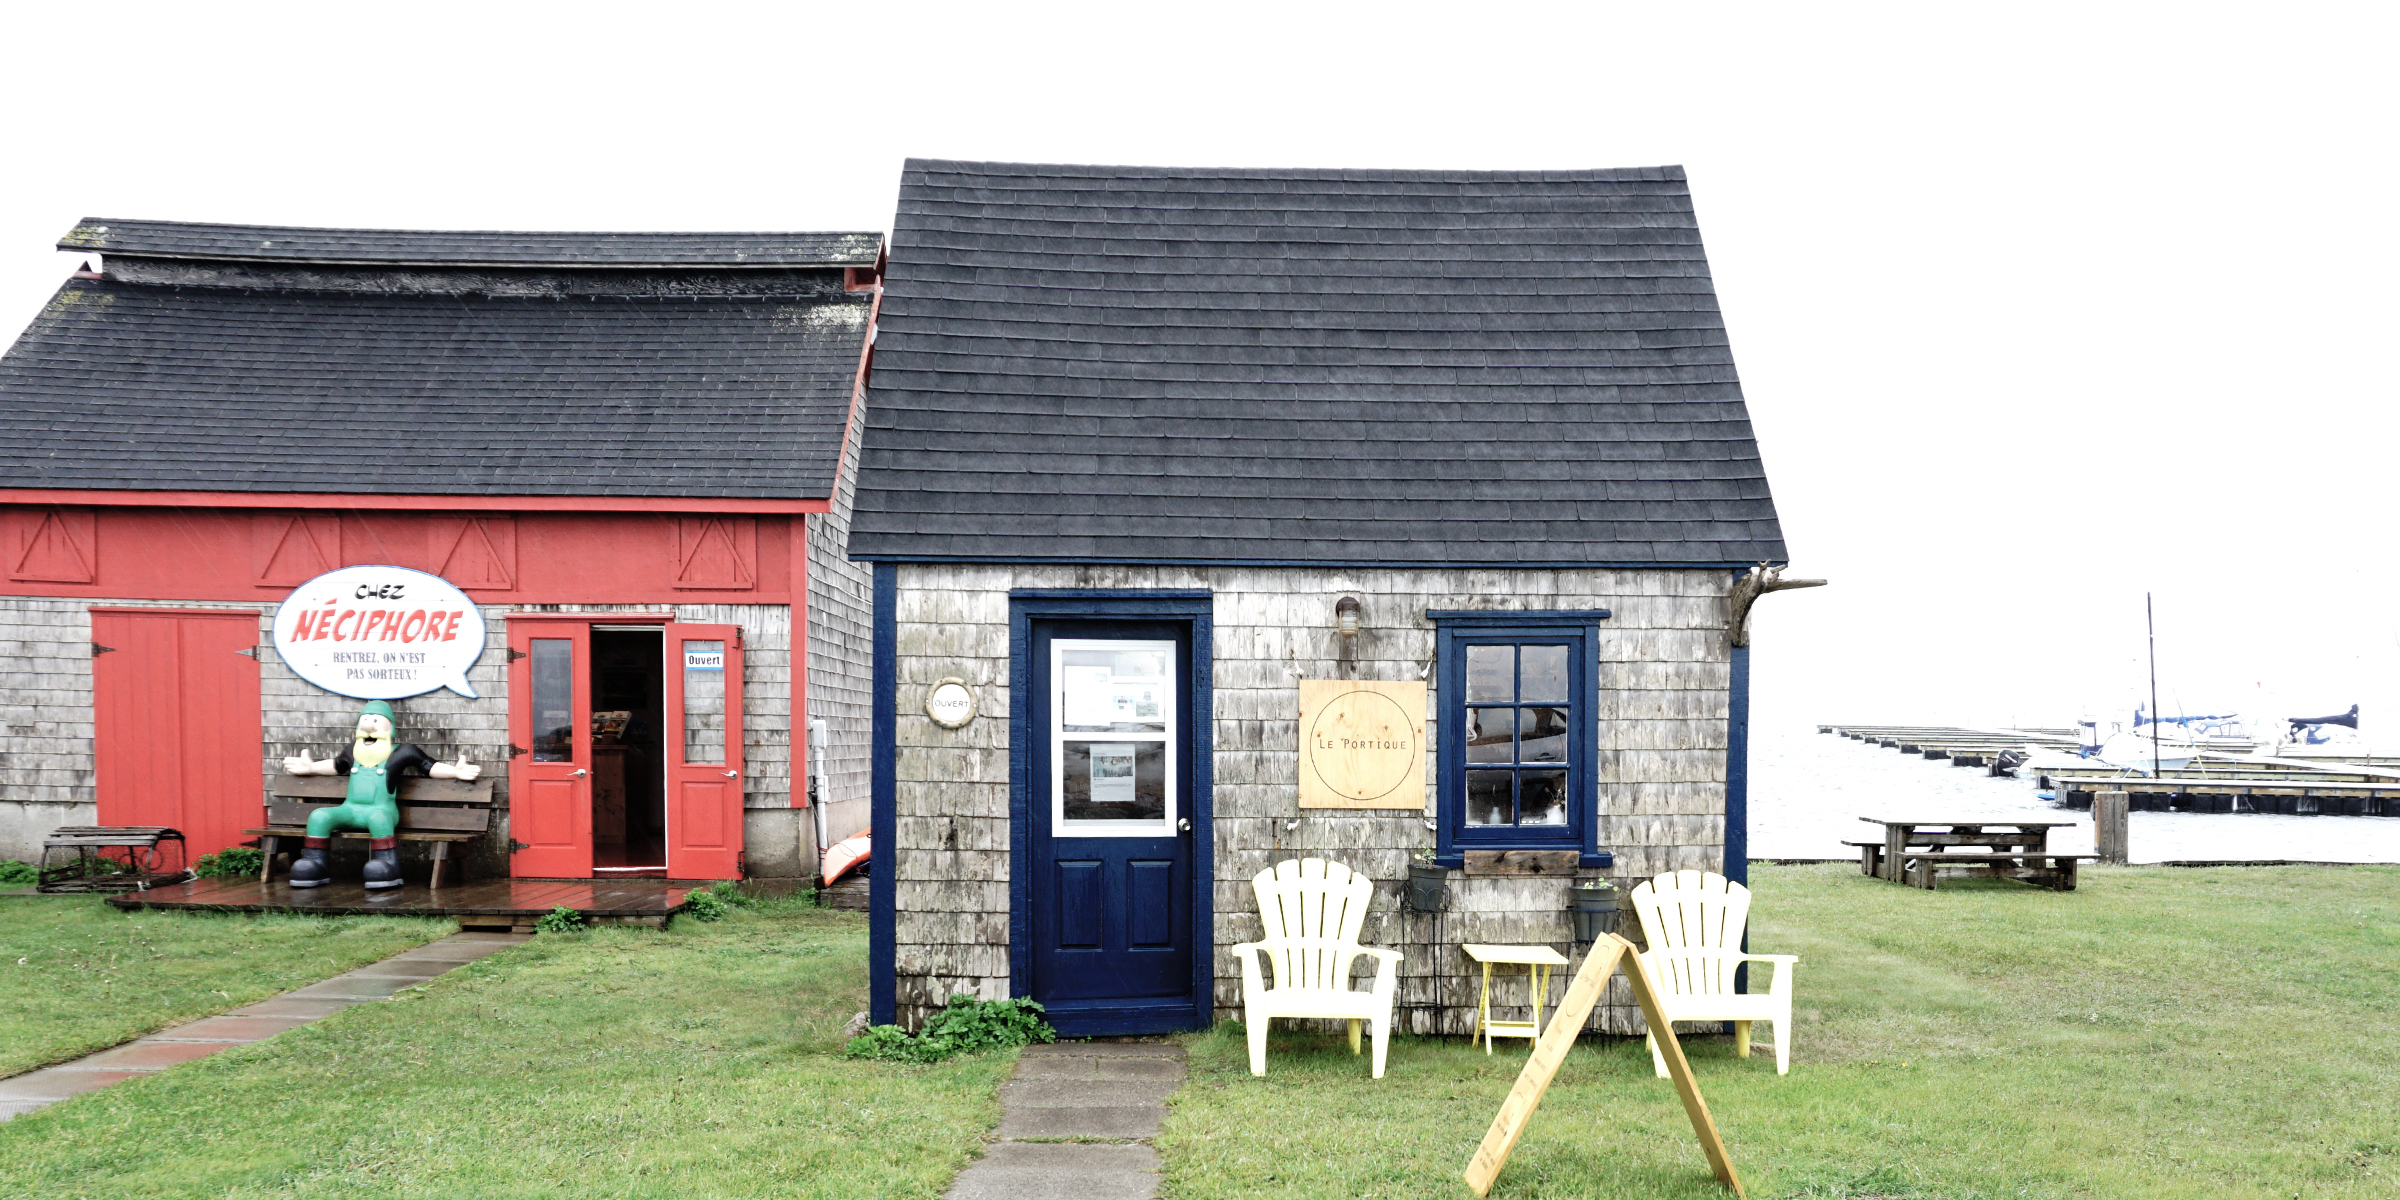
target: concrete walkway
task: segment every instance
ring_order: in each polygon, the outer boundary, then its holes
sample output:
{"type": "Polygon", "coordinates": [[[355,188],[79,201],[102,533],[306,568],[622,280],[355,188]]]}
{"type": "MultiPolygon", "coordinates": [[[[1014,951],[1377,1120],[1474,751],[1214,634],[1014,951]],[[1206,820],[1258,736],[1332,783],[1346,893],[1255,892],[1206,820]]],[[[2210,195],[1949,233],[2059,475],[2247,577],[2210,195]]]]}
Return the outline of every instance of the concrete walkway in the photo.
{"type": "Polygon", "coordinates": [[[1148,1200],[1155,1195],[1159,1158],[1147,1140],[1157,1135],[1166,1112],[1163,1100],[1182,1086],[1187,1072],[1182,1046],[1146,1043],[1069,1043],[1026,1047],[1013,1078],[1000,1088],[1003,1115],[996,1141],[954,1181],[946,1200],[1028,1200],[1069,1197],[1079,1200],[1148,1200]]]}
{"type": "Polygon", "coordinates": [[[287,1029],[313,1022],[355,1004],[387,1000],[399,991],[529,939],[525,934],[463,933],[440,939],[307,987],[219,1015],[188,1022],[76,1060],[0,1080],[0,1122],[58,1101],[273,1036],[287,1029]]]}

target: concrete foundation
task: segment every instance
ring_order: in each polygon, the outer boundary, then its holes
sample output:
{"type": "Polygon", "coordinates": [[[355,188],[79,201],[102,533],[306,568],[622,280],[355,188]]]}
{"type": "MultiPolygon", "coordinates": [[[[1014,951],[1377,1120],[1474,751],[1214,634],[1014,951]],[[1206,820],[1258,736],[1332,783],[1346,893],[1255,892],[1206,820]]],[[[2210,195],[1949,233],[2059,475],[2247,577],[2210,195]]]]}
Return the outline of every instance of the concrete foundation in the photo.
{"type": "Polygon", "coordinates": [[[751,808],[744,811],[744,861],[748,878],[755,881],[805,880],[815,875],[818,866],[812,812],[803,808],[751,808]]]}
{"type": "Polygon", "coordinates": [[[0,802],[0,860],[17,860],[31,863],[38,862],[44,838],[50,831],[62,826],[98,824],[95,805],[88,803],[50,803],[23,801],[0,802]]]}

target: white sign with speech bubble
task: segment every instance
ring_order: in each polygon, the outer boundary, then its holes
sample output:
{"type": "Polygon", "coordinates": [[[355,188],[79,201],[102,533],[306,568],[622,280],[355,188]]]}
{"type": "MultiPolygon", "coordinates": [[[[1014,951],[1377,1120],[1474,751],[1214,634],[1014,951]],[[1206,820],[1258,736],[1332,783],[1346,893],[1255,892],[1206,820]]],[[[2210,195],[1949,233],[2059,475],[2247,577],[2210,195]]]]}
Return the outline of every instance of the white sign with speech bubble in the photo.
{"type": "Polygon", "coordinates": [[[478,607],[462,591],[437,575],[395,566],[354,566],[325,573],[298,586],[276,611],[272,633],[277,654],[303,679],[335,694],[362,699],[399,699],[445,688],[469,698],[479,698],[466,674],[485,648],[486,623],[478,607]]]}

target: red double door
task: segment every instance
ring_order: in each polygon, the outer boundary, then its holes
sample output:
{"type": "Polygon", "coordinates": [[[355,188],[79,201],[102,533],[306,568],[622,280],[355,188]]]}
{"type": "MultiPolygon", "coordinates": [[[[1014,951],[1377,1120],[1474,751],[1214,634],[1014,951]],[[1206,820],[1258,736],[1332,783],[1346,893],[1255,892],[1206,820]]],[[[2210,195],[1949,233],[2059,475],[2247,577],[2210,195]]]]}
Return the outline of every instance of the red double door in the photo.
{"type": "Polygon", "coordinates": [[[255,650],[260,641],[260,617],[255,610],[95,609],[91,610],[96,808],[98,823],[108,826],[166,826],[183,832],[192,859],[238,844],[261,817],[261,681],[255,650]]]}
{"type": "MultiPolygon", "coordinates": [[[[594,738],[591,634],[594,618],[518,614],[509,617],[511,742],[527,751],[510,759],[511,874],[521,878],[584,878],[594,875],[594,738]]],[[[670,623],[664,627],[663,708],[665,863],[667,877],[692,880],[738,878],[743,829],[742,663],[739,625],[670,623]]]]}

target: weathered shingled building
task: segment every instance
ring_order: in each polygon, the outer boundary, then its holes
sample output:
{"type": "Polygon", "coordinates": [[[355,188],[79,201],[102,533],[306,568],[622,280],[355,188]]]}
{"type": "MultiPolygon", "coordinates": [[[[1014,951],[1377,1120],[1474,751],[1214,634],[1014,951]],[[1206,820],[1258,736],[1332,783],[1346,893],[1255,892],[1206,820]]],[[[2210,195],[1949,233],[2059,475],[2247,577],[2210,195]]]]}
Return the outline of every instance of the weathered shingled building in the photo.
{"type": "MultiPolygon", "coordinates": [[[[873,1018],[913,1023],[953,992],[1037,997],[1070,1035],[1190,1028],[1239,1011],[1239,970],[1226,947],[1259,934],[1250,877],[1284,857],[1331,857],[1379,882],[1366,940],[1403,949],[1403,1027],[1463,1033],[1474,1017],[1463,942],[1572,944],[1564,891],[1571,877],[1633,881],[1679,867],[1743,875],[1745,651],[1731,644],[1729,592],[1745,573],[1786,554],[1681,169],[1521,172],[1193,170],[910,161],[902,181],[849,552],[875,566],[873,1018]],[[1302,680],[1426,685],[1421,792],[1400,787],[1342,807],[1303,807],[1302,680]],[[1418,847],[1455,870],[1441,911],[1404,911],[1399,882],[1418,847]]],[[[1594,1020],[1630,1030],[1639,1018],[1620,996],[1594,1020]]]]}
{"type": "Polygon", "coordinates": [[[842,554],[882,239],[879,233],[434,233],[88,220],[59,243],[105,268],[70,279],[0,362],[0,647],[0,858],[31,858],[52,826],[155,823],[184,829],[194,856],[241,841],[283,756],[345,744],[360,703],[309,685],[276,657],[267,616],[296,585],[336,568],[372,564],[430,572],[465,590],[488,619],[489,647],[469,675],[479,698],[438,691],[399,701],[400,735],[447,759],[464,753],[488,771],[504,814],[468,865],[473,873],[579,877],[607,871],[699,877],[810,874],[816,833],[806,812],[804,717],[825,719],[830,838],[866,825],[867,575],[842,554]],[[707,712],[664,686],[681,634],[730,645],[742,684],[707,712]],[[715,739],[705,789],[662,783],[659,754],[687,728],[715,739]],[[564,670],[554,711],[537,720],[529,671],[552,660],[564,670]],[[540,813],[509,801],[538,776],[554,800],[540,813]]]}

